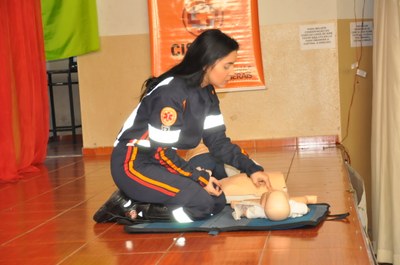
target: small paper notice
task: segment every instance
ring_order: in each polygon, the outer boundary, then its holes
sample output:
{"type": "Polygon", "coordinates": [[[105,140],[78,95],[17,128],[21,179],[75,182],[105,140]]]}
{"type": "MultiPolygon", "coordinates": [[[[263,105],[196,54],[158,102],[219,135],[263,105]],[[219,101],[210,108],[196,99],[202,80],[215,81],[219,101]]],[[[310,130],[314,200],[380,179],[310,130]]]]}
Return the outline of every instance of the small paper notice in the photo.
{"type": "Polygon", "coordinates": [[[319,49],[330,49],[336,47],[336,36],[335,27],[333,23],[327,24],[320,24],[304,25],[300,26],[300,42],[302,50],[319,49]]]}
{"type": "Polygon", "coordinates": [[[372,21],[366,21],[362,22],[354,22],[350,23],[350,31],[351,47],[368,46],[372,46],[373,44],[373,26],[372,21]]]}

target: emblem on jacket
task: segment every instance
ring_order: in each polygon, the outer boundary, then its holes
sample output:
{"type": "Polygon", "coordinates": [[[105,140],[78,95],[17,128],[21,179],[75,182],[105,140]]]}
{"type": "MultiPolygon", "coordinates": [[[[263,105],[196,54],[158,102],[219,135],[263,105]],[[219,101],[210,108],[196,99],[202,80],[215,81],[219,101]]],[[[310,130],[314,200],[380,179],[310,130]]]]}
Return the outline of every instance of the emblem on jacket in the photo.
{"type": "Polygon", "coordinates": [[[164,126],[170,126],[174,124],[176,122],[177,118],[177,112],[171,107],[164,107],[161,111],[160,115],[161,121],[164,126]]]}

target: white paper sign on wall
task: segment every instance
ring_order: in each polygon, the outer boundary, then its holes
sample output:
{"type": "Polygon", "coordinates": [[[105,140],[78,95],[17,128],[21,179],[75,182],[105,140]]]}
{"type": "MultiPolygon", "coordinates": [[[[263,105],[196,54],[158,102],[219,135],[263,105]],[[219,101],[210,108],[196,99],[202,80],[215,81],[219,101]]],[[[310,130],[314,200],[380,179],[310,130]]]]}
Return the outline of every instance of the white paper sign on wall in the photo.
{"type": "Polygon", "coordinates": [[[372,46],[373,44],[373,26],[372,21],[366,21],[362,22],[354,22],[350,23],[350,31],[351,47],[368,46],[372,46]]]}
{"type": "Polygon", "coordinates": [[[336,47],[336,33],[335,26],[332,22],[327,24],[318,24],[300,25],[300,44],[302,50],[319,49],[331,49],[336,47]]]}

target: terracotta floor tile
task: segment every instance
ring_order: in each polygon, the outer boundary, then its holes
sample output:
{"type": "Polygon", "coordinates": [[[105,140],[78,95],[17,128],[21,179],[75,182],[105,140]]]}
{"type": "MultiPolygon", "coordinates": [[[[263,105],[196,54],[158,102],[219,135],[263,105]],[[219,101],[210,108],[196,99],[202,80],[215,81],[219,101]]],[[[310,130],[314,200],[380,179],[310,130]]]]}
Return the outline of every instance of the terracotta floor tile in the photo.
{"type": "Polygon", "coordinates": [[[134,264],[147,265],[152,265],[159,264],[158,262],[164,254],[162,253],[143,253],[123,254],[119,254],[109,253],[105,252],[95,253],[88,255],[84,252],[78,252],[72,256],[62,261],[61,265],[75,265],[79,264],[90,265],[130,265],[134,264]]]}
{"type": "Polygon", "coordinates": [[[60,265],[73,264],[97,265],[128,264],[169,264],[219,264],[308,264],[369,264],[368,253],[363,240],[363,232],[355,210],[353,194],[349,192],[350,185],[342,159],[340,150],[324,144],[335,138],[316,137],[314,138],[284,139],[280,141],[247,141],[251,157],[263,166],[267,172],[279,171],[286,175],[290,196],[317,195],[318,201],[330,204],[331,214],[350,212],[350,216],[345,221],[325,221],[313,228],[272,231],[246,231],[222,232],[214,236],[205,232],[165,233],[143,233],[129,234],[124,231],[124,226],[111,223],[97,224],[92,220],[94,213],[109,197],[116,188],[110,175],[110,155],[82,157],[81,142],[71,145],[52,142],[49,146],[48,159],[34,172],[27,174],[19,182],[4,184],[0,184],[0,264],[60,265]],[[292,146],[275,146],[279,143],[292,146]]]}
{"type": "Polygon", "coordinates": [[[13,264],[13,262],[17,262],[14,264],[43,264],[41,263],[35,263],[30,261],[38,258],[43,259],[44,264],[56,264],[72,254],[80,248],[82,244],[77,242],[75,243],[61,243],[57,243],[47,244],[28,244],[17,246],[2,246],[0,249],[0,264],[13,264]],[[46,263],[51,261],[54,263],[46,263]]]}
{"type": "Polygon", "coordinates": [[[333,265],[346,264],[359,265],[370,264],[368,258],[366,258],[364,251],[359,249],[353,248],[330,248],[308,249],[297,248],[283,249],[268,249],[263,253],[262,260],[260,264],[285,264],[308,265],[318,265],[322,264],[327,265],[333,265]]]}
{"type": "Polygon", "coordinates": [[[251,265],[259,263],[260,256],[262,251],[260,250],[243,250],[234,251],[228,250],[224,251],[218,250],[208,251],[184,252],[169,252],[164,256],[162,258],[159,264],[162,265],[178,264],[193,265],[203,264],[218,265],[242,264],[244,265],[248,264],[251,265]]]}
{"type": "Polygon", "coordinates": [[[177,252],[210,251],[217,251],[218,249],[231,250],[246,250],[263,249],[267,237],[263,236],[247,236],[233,237],[228,235],[224,235],[201,237],[186,237],[183,235],[175,241],[175,244],[171,247],[170,251],[173,252],[177,251],[177,252]]]}

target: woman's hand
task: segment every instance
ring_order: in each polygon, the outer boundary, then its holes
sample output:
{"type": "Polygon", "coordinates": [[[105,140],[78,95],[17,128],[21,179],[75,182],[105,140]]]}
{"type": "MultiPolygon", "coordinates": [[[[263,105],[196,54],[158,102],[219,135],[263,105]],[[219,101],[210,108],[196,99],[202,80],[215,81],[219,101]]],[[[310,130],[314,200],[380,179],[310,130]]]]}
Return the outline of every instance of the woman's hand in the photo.
{"type": "Polygon", "coordinates": [[[221,195],[222,193],[221,185],[219,181],[214,177],[210,176],[210,178],[208,184],[204,188],[210,195],[217,196],[221,195]]]}
{"type": "Polygon", "coordinates": [[[262,171],[260,171],[253,173],[250,177],[252,180],[253,184],[257,187],[262,186],[260,185],[265,185],[268,190],[271,191],[272,189],[271,183],[270,182],[269,175],[266,173],[262,171]]]}

